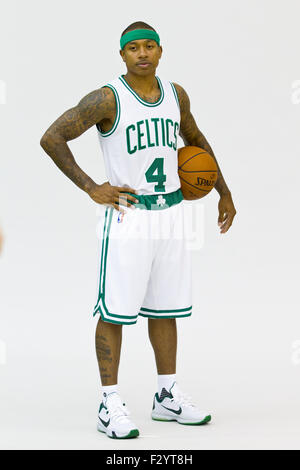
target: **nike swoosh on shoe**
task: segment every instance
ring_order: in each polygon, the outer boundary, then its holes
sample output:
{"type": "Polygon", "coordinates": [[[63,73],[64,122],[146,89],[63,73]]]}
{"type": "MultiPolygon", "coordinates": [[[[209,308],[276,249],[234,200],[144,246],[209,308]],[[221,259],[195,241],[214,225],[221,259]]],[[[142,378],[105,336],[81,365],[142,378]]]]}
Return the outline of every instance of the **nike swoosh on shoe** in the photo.
{"type": "Polygon", "coordinates": [[[107,422],[103,420],[99,417],[100,420],[105,427],[109,427],[108,426],[110,422],[110,420],[107,421],[107,422]]]}
{"type": "Polygon", "coordinates": [[[171,409],[163,405],[160,406],[162,406],[166,409],[170,411],[176,413],[174,414],[180,415],[182,413],[182,409],[181,407],[177,410],[171,409]]]}

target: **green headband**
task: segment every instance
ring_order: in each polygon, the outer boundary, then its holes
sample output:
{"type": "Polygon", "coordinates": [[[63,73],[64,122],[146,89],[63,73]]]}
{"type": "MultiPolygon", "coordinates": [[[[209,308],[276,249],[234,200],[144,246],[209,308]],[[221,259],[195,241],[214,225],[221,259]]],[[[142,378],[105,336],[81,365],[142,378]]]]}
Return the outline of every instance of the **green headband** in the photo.
{"type": "Polygon", "coordinates": [[[120,42],[121,49],[123,49],[126,44],[134,40],[141,39],[151,39],[157,42],[158,46],[160,45],[160,40],[159,36],[155,31],[147,29],[137,29],[128,32],[121,37],[120,42]]]}

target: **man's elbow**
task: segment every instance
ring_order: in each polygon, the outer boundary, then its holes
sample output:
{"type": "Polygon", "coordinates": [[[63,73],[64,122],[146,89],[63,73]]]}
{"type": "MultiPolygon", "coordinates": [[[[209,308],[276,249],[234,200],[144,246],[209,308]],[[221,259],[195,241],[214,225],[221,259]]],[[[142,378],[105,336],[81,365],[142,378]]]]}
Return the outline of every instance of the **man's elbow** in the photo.
{"type": "Polygon", "coordinates": [[[40,145],[44,150],[45,144],[46,146],[45,141],[44,136],[43,136],[40,141],[40,145]]]}
{"type": "Polygon", "coordinates": [[[44,134],[40,140],[40,145],[45,151],[46,149],[49,145],[49,140],[50,142],[49,136],[46,131],[46,133],[44,133],[44,134]]]}
{"type": "Polygon", "coordinates": [[[63,140],[61,136],[57,134],[50,131],[46,131],[42,137],[40,141],[40,146],[44,149],[46,153],[48,153],[58,144],[65,141],[63,140]]]}

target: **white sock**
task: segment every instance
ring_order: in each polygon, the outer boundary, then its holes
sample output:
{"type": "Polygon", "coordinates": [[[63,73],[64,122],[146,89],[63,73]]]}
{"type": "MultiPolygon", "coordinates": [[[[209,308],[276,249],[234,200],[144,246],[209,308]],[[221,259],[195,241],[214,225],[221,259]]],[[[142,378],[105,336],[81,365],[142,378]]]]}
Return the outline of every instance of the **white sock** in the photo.
{"type": "Polygon", "coordinates": [[[163,387],[164,388],[168,391],[169,391],[176,379],[176,374],[166,374],[164,375],[158,375],[158,390],[159,396],[163,387]]]}
{"type": "Polygon", "coordinates": [[[118,386],[116,383],[115,385],[103,386],[102,387],[102,393],[103,397],[105,397],[109,394],[113,392],[119,393],[118,392],[118,386]]]}

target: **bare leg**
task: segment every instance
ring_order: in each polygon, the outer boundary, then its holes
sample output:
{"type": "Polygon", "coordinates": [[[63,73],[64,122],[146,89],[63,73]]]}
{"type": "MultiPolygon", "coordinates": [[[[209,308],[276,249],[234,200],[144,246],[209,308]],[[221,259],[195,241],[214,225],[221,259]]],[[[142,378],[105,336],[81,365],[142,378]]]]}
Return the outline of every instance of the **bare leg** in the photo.
{"type": "Polygon", "coordinates": [[[152,319],[148,318],[148,328],[149,336],[155,355],[157,370],[157,374],[176,374],[176,363],[177,341],[177,332],[176,319],[174,318],[170,319],[166,318],[152,319]]]}
{"type": "Polygon", "coordinates": [[[96,350],[99,369],[101,380],[101,384],[104,386],[117,384],[122,338],[122,325],[105,322],[99,318],[96,330],[96,350]]]}

